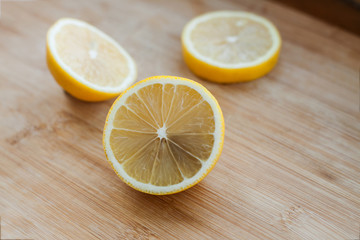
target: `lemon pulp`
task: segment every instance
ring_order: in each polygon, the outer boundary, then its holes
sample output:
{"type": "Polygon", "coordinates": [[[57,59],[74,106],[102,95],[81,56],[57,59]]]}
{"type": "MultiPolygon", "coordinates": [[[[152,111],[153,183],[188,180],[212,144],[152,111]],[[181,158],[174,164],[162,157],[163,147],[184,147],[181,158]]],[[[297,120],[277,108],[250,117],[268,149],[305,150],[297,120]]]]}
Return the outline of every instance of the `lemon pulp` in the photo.
{"type": "Polygon", "coordinates": [[[247,63],[253,61],[266,54],[272,46],[272,38],[267,28],[262,24],[253,20],[238,16],[239,17],[234,16],[230,17],[218,17],[199,23],[193,30],[190,37],[195,49],[203,56],[218,62],[228,64],[247,63]]]}
{"type": "Polygon", "coordinates": [[[213,149],[215,124],[212,110],[208,102],[204,101],[201,95],[195,90],[183,85],[163,84],[159,83],[142,88],[128,98],[123,106],[117,110],[113,123],[113,128],[110,138],[110,145],[115,157],[129,176],[143,183],[149,183],[156,186],[166,186],[180,183],[186,178],[191,178],[198,172],[202,165],[209,157],[213,149]]]}
{"type": "Polygon", "coordinates": [[[55,35],[56,47],[59,58],[77,74],[87,80],[87,81],[100,86],[105,86],[112,87],[120,85],[129,74],[130,71],[125,56],[118,50],[116,46],[110,43],[96,32],[74,24],[72,25],[69,24],[62,27],[62,29],[55,35]]]}

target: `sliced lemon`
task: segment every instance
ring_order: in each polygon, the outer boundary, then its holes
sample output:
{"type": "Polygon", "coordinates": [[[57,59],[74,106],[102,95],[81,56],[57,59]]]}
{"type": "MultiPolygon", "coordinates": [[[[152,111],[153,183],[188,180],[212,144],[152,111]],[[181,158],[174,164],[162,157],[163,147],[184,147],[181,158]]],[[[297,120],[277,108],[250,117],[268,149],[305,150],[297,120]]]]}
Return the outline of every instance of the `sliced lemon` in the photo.
{"type": "Polygon", "coordinates": [[[275,26],[269,20],[251,13],[231,11],[219,11],[217,12],[211,12],[197,17],[190,21],[185,27],[182,34],[182,42],[184,59],[189,68],[197,75],[208,80],[221,83],[229,83],[254,80],[268,73],[275,65],[278,59],[281,45],[281,38],[275,26]]]}
{"type": "Polygon", "coordinates": [[[212,169],[216,163],[222,150],[224,138],[224,121],[220,107],[212,94],[201,85],[193,81],[183,78],[167,76],[159,76],[146,79],[134,85],[119,96],[112,106],[107,117],[103,137],[103,143],[106,156],[110,164],[121,179],[130,186],[140,191],[152,194],[169,194],[179,192],[191,187],[203,179],[212,169]]]}
{"type": "Polygon", "coordinates": [[[136,66],[134,61],[124,49],[116,42],[111,38],[96,28],[83,21],[73,19],[65,18],[57,21],[49,30],[47,34],[47,63],[50,70],[56,81],[69,93],[75,97],[87,101],[100,101],[109,99],[117,96],[134,82],[136,77],[136,66]]]}

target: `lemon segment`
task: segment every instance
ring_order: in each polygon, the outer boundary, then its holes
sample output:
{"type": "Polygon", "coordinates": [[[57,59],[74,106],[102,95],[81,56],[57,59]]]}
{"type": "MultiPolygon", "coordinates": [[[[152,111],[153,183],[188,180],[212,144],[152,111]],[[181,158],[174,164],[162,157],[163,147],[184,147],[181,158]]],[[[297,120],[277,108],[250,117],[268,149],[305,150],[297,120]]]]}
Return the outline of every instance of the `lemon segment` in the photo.
{"type": "Polygon", "coordinates": [[[221,110],[215,98],[202,85],[187,79],[168,76],[159,76],[143,80],[127,90],[115,101],[108,114],[104,130],[103,141],[105,153],[110,164],[123,181],[134,188],[143,192],[154,194],[169,194],[185,190],[200,181],[211,171],[218,159],[222,149],[224,137],[224,122],[221,110]]]}
{"type": "Polygon", "coordinates": [[[184,28],[182,35],[182,46],[184,59],[189,68],[197,75],[208,80],[221,83],[229,83],[254,80],[268,73],[277,63],[281,45],[281,38],[276,28],[271,22],[264,18],[251,13],[228,11],[219,11],[205,14],[195,18],[188,23],[184,28]]]}
{"type": "Polygon", "coordinates": [[[102,101],[117,96],[134,82],[136,77],[136,66],[134,61],[124,49],[110,37],[94,27],[80,20],[63,18],[57,21],[49,30],[47,36],[47,64],[56,81],[70,94],[82,100],[89,101],[102,101]]]}

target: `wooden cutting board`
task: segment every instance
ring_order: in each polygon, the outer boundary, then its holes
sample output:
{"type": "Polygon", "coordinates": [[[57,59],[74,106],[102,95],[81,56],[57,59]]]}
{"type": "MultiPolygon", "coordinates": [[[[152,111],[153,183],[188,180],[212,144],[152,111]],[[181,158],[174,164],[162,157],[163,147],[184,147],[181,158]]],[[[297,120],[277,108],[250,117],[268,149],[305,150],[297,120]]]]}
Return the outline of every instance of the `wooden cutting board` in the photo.
{"type": "Polygon", "coordinates": [[[360,38],[303,14],[272,2],[243,0],[179,1],[154,0],[92,1],[49,1],[40,0],[23,2],[1,1],[0,33],[0,198],[1,238],[14,239],[273,239],[358,239],[360,230],[360,137],[359,80],[360,38]],[[138,64],[139,80],[154,75],[174,75],[194,79],[208,88],[218,100],[223,110],[226,123],[226,138],[222,156],[213,171],[198,185],[184,192],[168,196],[154,196],[137,192],[121,182],[106,161],[102,147],[102,131],[106,115],[113,100],[99,103],[87,103],[76,100],[63,92],[50,75],[45,62],[45,34],[50,25],[60,17],[73,17],[88,21],[113,37],[132,55],[138,64]],[[206,82],[193,75],[184,64],[181,54],[180,37],[183,26],[192,18],[204,12],[225,9],[251,11],[269,18],[278,27],[283,39],[283,45],[279,63],[270,74],[253,82],[229,85],[222,85],[206,82]]]}

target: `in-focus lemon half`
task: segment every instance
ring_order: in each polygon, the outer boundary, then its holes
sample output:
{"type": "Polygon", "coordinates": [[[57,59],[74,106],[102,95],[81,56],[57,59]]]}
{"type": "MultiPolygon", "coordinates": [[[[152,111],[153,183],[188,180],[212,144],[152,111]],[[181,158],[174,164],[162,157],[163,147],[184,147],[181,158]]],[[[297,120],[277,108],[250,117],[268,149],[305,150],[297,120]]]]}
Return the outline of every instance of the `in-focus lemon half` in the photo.
{"type": "Polygon", "coordinates": [[[64,18],[57,21],[49,30],[47,34],[47,61],[50,71],[58,83],[69,93],[75,97],[87,101],[100,101],[109,99],[117,96],[134,82],[136,77],[136,67],[135,63],[126,51],[116,42],[111,38],[96,28],[83,21],[68,18],[64,18]]]}
{"type": "Polygon", "coordinates": [[[182,42],[184,59],[190,69],[197,75],[211,81],[222,83],[230,83],[253,80],[262,76],[269,72],[275,65],[278,59],[281,45],[281,38],[275,26],[268,20],[257,15],[245,12],[227,11],[219,11],[217,12],[211,12],[197,17],[190,21],[185,27],[182,34],[182,42]]]}
{"type": "Polygon", "coordinates": [[[193,81],[183,78],[167,76],[159,76],[146,79],[136,84],[120,95],[111,108],[108,114],[103,135],[103,143],[106,156],[115,171],[122,180],[132,187],[140,191],[157,195],[176,193],[191,187],[203,179],[212,169],[216,163],[222,150],[224,138],[224,121],[220,106],[210,92],[201,85],[193,81]]]}

